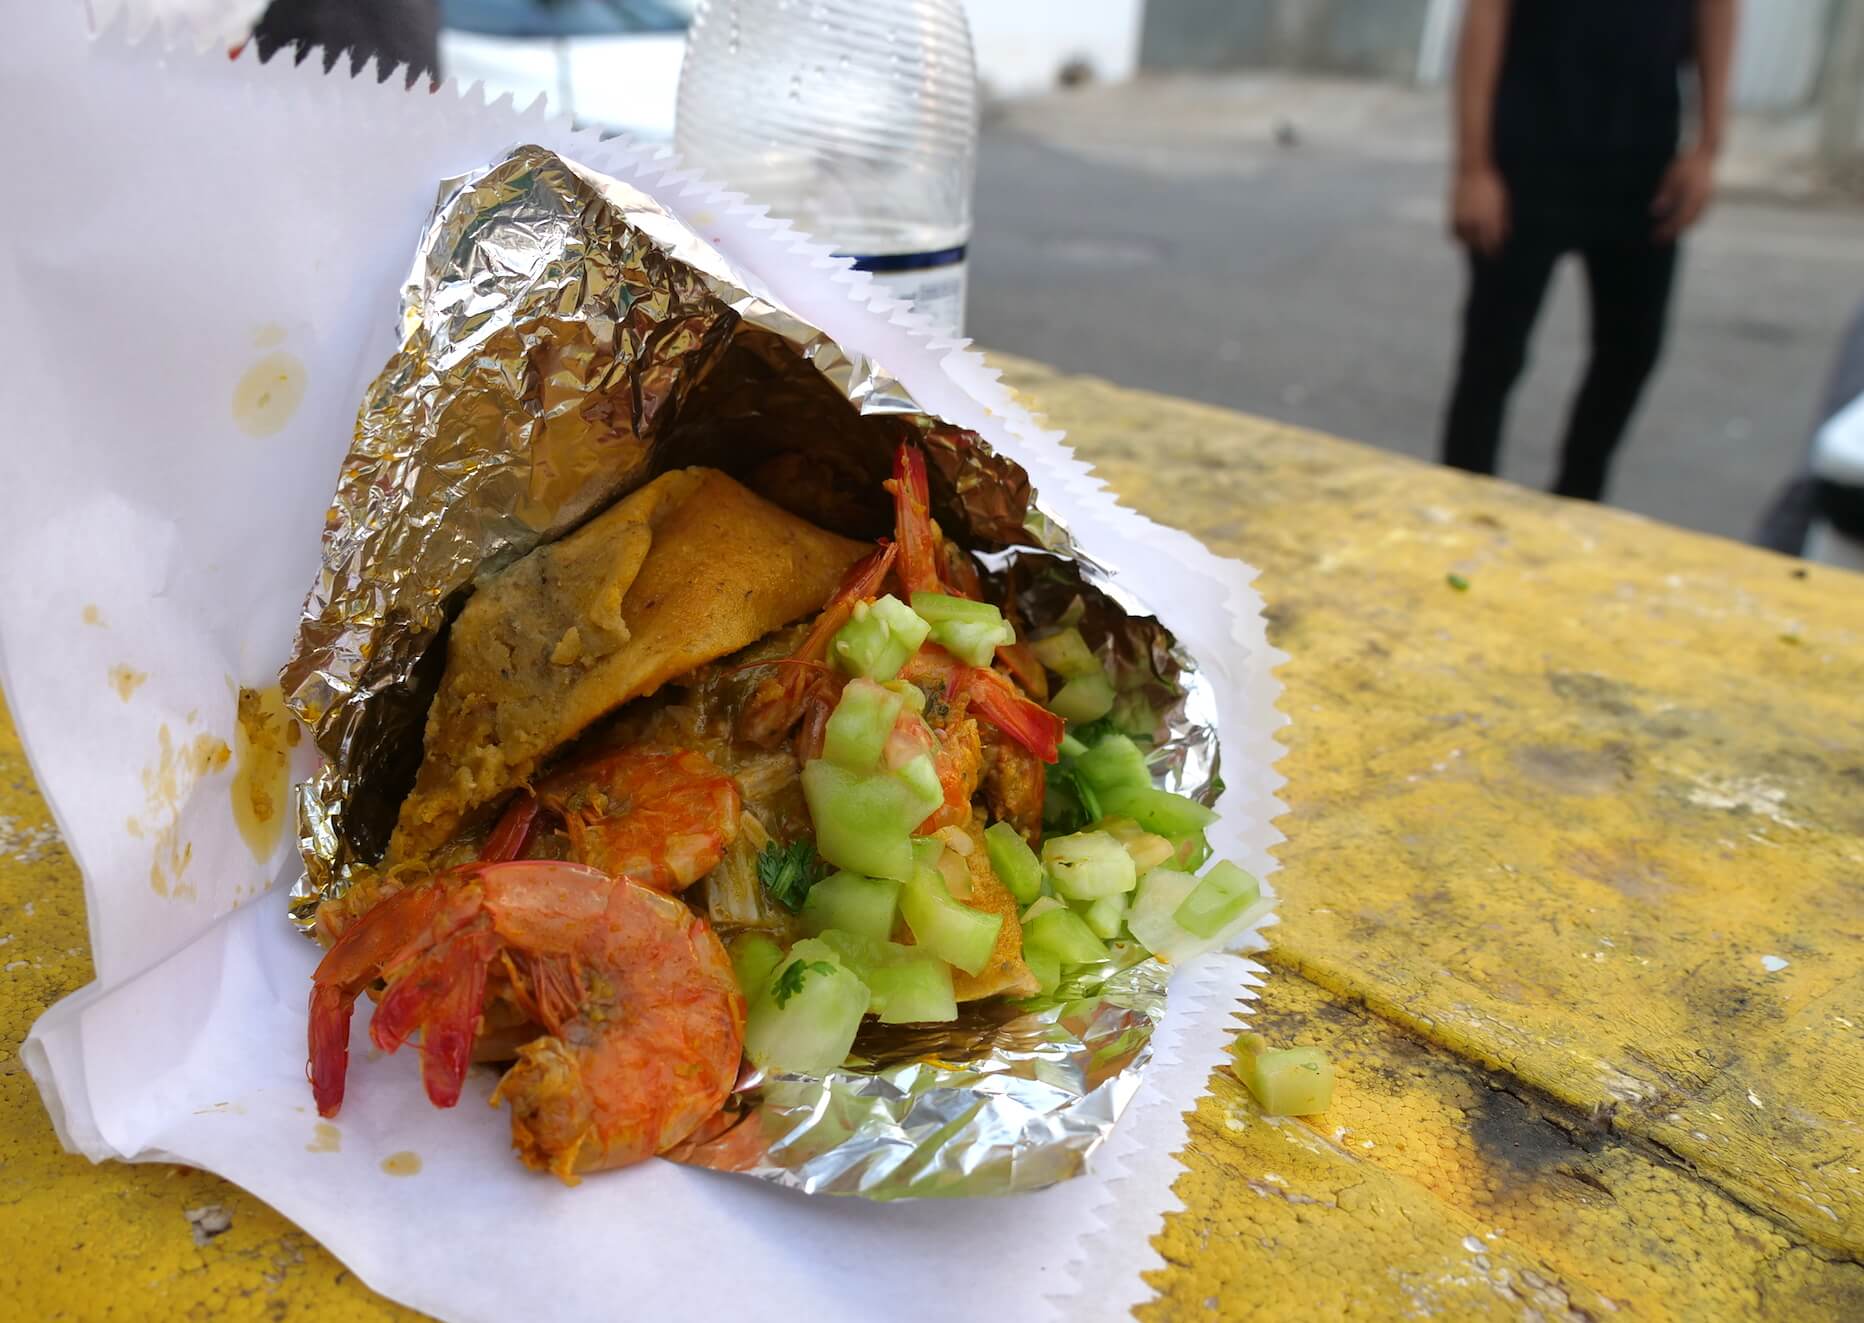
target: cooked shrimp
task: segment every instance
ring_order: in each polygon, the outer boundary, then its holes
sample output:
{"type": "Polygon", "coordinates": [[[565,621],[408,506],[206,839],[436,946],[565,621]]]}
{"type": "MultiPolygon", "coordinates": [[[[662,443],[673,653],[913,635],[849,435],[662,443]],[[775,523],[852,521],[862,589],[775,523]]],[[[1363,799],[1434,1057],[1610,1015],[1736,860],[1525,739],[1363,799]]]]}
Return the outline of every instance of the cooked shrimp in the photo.
{"type": "Polygon", "coordinates": [[[743,800],[734,779],[701,753],[692,750],[662,751],[627,749],[617,753],[578,760],[544,778],[533,793],[520,792],[488,838],[481,857],[494,862],[523,857],[540,816],[547,814],[561,819],[569,839],[572,860],[668,893],[681,890],[715,867],[736,835],[743,800]]]}
{"type": "Polygon", "coordinates": [[[900,676],[927,692],[929,720],[937,727],[948,717],[973,712],[1045,763],[1057,762],[1064,721],[1022,694],[1009,678],[992,669],[968,666],[938,645],[926,644],[910,659],[900,676]]]}
{"type": "Polygon", "coordinates": [[[776,746],[803,720],[806,732],[805,745],[814,740],[814,749],[799,750],[799,758],[805,761],[819,750],[820,732],[840,693],[839,679],[827,665],[828,648],[835,633],[848,621],[857,603],[877,597],[897,554],[894,544],[884,541],[874,551],[851,567],[791,657],[770,662],[777,672],[763,679],[739,712],[735,725],[737,737],[767,748],[776,746]]]}
{"type": "Polygon", "coordinates": [[[675,898],[573,863],[522,861],[468,865],[390,896],[347,929],[312,976],[308,1069],[320,1115],[335,1116],[343,1099],[349,1019],[356,995],[380,977],[388,981],[370,1029],[375,1046],[392,1053],[419,1032],[423,1079],[430,1101],[445,1108],[457,1103],[483,1013],[488,973],[501,972],[511,996],[545,1032],[524,1045],[491,1099],[511,1104],[513,1144],[524,1162],[574,1184],[576,1173],[626,1165],[674,1147],[719,1108],[736,1082],[746,1008],[724,949],[710,926],[675,898]]]}

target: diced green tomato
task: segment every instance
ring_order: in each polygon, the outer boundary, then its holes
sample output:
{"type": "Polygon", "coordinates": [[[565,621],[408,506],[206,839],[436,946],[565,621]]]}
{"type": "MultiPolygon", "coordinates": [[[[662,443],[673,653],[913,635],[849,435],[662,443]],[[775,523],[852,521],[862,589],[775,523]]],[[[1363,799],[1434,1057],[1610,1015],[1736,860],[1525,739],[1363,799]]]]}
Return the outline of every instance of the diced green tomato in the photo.
{"type": "Polygon", "coordinates": [[[936,630],[940,624],[954,622],[989,624],[1003,619],[1000,610],[991,603],[939,593],[921,591],[912,593],[910,598],[912,610],[936,630]]]}
{"type": "Polygon", "coordinates": [[[1059,752],[1062,757],[1072,760],[1085,753],[1088,747],[1072,734],[1064,733],[1058,743],[1059,752]]]}
{"type": "Polygon", "coordinates": [[[755,996],[773,969],[784,960],[784,953],[779,943],[765,932],[745,931],[733,936],[728,949],[734,972],[741,990],[747,998],[755,996]]]}
{"type": "Polygon", "coordinates": [[[1089,928],[1101,939],[1109,941],[1115,940],[1123,933],[1128,899],[1123,894],[1102,897],[1090,903],[1081,913],[1089,928]]]}
{"type": "Polygon", "coordinates": [[[973,909],[952,897],[937,869],[918,869],[902,890],[899,905],[917,944],[938,958],[971,975],[979,974],[988,962],[998,936],[1003,916],[973,909]]]}
{"type": "Polygon", "coordinates": [[[1092,900],[1133,890],[1138,878],[1134,861],[1117,839],[1105,832],[1091,831],[1046,839],[1042,849],[1042,862],[1058,893],[1071,900],[1092,900]]]}
{"type": "Polygon", "coordinates": [[[1098,792],[1103,812],[1133,817],[1147,831],[1175,840],[1200,832],[1217,818],[1214,811],[1189,798],[1149,786],[1141,787],[1124,786],[1098,792]]]}
{"type": "Polygon", "coordinates": [[[1141,690],[1135,690],[1118,694],[1109,716],[1116,727],[1129,735],[1150,741],[1156,736],[1159,723],[1157,714],[1141,690]]]}
{"type": "Polygon", "coordinates": [[[1090,675],[1103,674],[1102,665],[1077,629],[1067,628],[1038,639],[1031,640],[1029,645],[1037,660],[1048,669],[1066,678],[1090,675]]]}
{"type": "Polygon", "coordinates": [[[824,759],[811,760],[803,769],[802,784],[816,834],[816,848],[823,858],[836,866],[869,876],[905,881],[914,871],[910,834],[942,801],[942,794],[930,794],[904,776],[881,772],[857,775],[824,759]]]}
{"type": "Polygon", "coordinates": [[[992,871],[1021,905],[1029,905],[1041,895],[1042,866],[1019,832],[1009,822],[997,822],[986,828],[984,835],[987,852],[992,871]]]}
{"type": "Polygon", "coordinates": [[[907,681],[896,679],[887,682],[885,687],[901,696],[905,707],[914,713],[922,715],[926,706],[926,698],[924,692],[917,686],[907,681]]]}
{"type": "Polygon", "coordinates": [[[1026,923],[1030,920],[1052,910],[1067,908],[1065,903],[1053,895],[1045,895],[1039,897],[1022,912],[1021,919],[1026,923]]]}
{"type": "Polygon", "coordinates": [[[934,624],[932,631],[933,639],[966,664],[976,667],[990,666],[997,648],[1015,644],[1014,628],[1006,621],[1000,619],[989,624],[956,621],[934,624]]]}
{"type": "Polygon", "coordinates": [[[885,595],[871,603],[857,603],[849,619],[831,640],[830,654],[848,673],[879,681],[891,680],[925,641],[931,627],[907,606],[891,595],[885,595]]]}
{"type": "Polygon", "coordinates": [[[1318,1048],[1302,1047],[1274,1050],[1262,1046],[1258,1035],[1243,1035],[1233,1047],[1236,1073],[1249,1089],[1266,1115],[1304,1116],[1324,1112],[1331,1104],[1333,1076],[1330,1059],[1318,1048]]]}
{"type": "Polygon", "coordinates": [[[814,937],[827,929],[837,929],[879,940],[890,938],[898,910],[898,901],[901,885],[898,881],[867,877],[843,870],[819,881],[809,890],[799,917],[806,934],[814,937]]]}
{"type": "Polygon", "coordinates": [[[855,678],[846,685],[824,731],[823,756],[831,762],[852,772],[869,772],[878,767],[882,752],[904,705],[902,696],[871,680],[855,678]]]}
{"type": "Polygon", "coordinates": [[[1059,985],[1061,970],[1061,961],[1055,953],[1044,948],[1025,945],[1023,955],[1025,963],[1037,981],[1040,993],[1044,995],[1053,993],[1059,985]]]}
{"type": "Polygon", "coordinates": [[[1153,785],[1144,753],[1133,740],[1124,735],[1110,734],[1103,737],[1075,761],[1075,772],[1098,792],[1112,791],[1121,788],[1146,788],[1153,785]]]}
{"type": "Polygon", "coordinates": [[[1116,695],[1112,683],[1102,674],[1080,676],[1067,680],[1058,691],[1051,695],[1048,706],[1052,712],[1069,722],[1078,724],[1098,720],[1111,710],[1116,695]]]}
{"type": "Polygon", "coordinates": [[[1042,913],[1033,920],[1025,922],[1023,935],[1025,951],[1032,947],[1052,952],[1065,965],[1097,962],[1107,959],[1107,949],[1081,916],[1064,907],[1042,913]]]}
{"type": "Polygon", "coordinates": [[[1160,867],[1154,869],[1140,882],[1127,915],[1127,928],[1153,955],[1169,963],[1183,963],[1220,946],[1223,934],[1205,937],[1191,932],[1180,925],[1174,917],[1179,908],[1198,887],[1200,881],[1193,875],[1173,869],[1160,867]]]}
{"type": "Polygon", "coordinates": [[[869,1011],[885,1023],[925,1023],[955,1020],[957,1011],[950,968],[928,952],[913,947],[830,928],[821,934],[821,940],[830,946],[870,989],[869,1011]]]}
{"type": "Polygon", "coordinates": [[[1196,887],[1173,913],[1174,920],[1184,929],[1200,937],[1211,938],[1219,935],[1260,898],[1260,884],[1256,878],[1225,859],[1213,865],[1196,887]]]}
{"type": "Polygon", "coordinates": [[[758,993],[750,999],[744,1038],[745,1053],[755,1065],[770,1072],[821,1076],[845,1062],[869,1002],[869,990],[859,977],[842,963],[831,947],[817,940],[805,939],[794,946],[788,958],[774,969],[758,993]],[[800,961],[809,967],[780,1007],[774,991],[784,982],[786,972],[800,961]]]}

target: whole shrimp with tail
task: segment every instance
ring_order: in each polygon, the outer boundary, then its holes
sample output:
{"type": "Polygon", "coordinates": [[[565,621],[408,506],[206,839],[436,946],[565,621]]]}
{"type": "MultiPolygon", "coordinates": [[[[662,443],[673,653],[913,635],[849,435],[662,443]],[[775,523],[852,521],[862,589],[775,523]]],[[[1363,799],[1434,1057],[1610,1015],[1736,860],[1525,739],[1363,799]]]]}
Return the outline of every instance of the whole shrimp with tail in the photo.
{"type": "Polygon", "coordinates": [[[575,1184],[578,1173],[627,1165],[673,1148],[720,1107],[737,1079],[746,1007],[724,948],[709,925],[674,897],[575,863],[521,860],[467,864],[386,897],[344,931],[313,974],[309,1027],[309,1074],[320,1115],[334,1116],[343,1101],[349,1025],[355,998],[380,978],[387,982],[370,1029],[374,1045],[391,1053],[419,1033],[423,1083],[435,1106],[453,1107],[461,1094],[491,979],[544,1031],[524,1046],[492,1095],[493,1104],[510,1103],[513,1144],[524,1162],[575,1184]]]}

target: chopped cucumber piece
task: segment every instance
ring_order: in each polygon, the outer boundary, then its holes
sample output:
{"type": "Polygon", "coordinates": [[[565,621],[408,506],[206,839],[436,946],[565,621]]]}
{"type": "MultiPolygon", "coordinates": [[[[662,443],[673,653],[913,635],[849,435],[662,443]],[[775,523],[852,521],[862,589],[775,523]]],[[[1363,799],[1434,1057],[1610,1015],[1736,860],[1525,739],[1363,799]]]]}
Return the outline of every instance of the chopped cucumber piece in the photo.
{"type": "Polygon", "coordinates": [[[1105,832],[1091,831],[1060,837],[1051,837],[1043,843],[1042,862],[1058,893],[1071,900],[1092,900],[1133,890],[1138,878],[1134,861],[1117,839],[1105,832]]]}
{"type": "Polygon", "coordinates": [[[997,647],[1015,643],[1014,630],[994,605],[938,593],[916,592],[912,594],[913,611],[929,622],[931,638],[968,665],[982,667],[990,665],[997,647]]]}
{"type": "Polygon", "coordinates": [[[1059,908],[1042,913],[1024,925],[1024,945],[1026,951],[1032,947],[1052,952],[1063,965],[1093,963],[1107,959],[1107,949],[1081,916],[1066,908],[1059,908]]]}
{"type": "Polygon", "coordinates": [[[1058,749],[1061,756],[1068,759],[1074,759],[1085,753],[1088,747],[1072,734],[1064,733],[1058,743],[1058,749]]]}
{"type": "Polygon", "coordinates": [[[1233,1047],[1236,1074],[1244,1082],[1265,1114],[1303,1116],[1324,1112],[1330,1106],[1333,1078],[1331,1062],[1324,1052],[1311,1046],[1271,1050],[1257,1034],[1241,1035],[1233,1047]]]}
{"type": "Polygon", "coordinates": [[[924,692],[917,686],[907,681],[895,679],[887,682],[885,687],[901,696],[904,706],[915,714],[923,716],[926,706],[926,698],[924,692]]]}
{"type": "Polygon", "coordinates": [[[921,868],[908,880],[900,896],[900,908],[917,944],[938,958],[971,975],[979,974],[988,962],[1001,928],[1003,916],[973,909],[952,897],[937,869],[921,868]]]}
{"type": "Polygon", "coordinates": [[[1031,904],[1040,896],[1043,869],[1035,854],[1014,827],[1006,822],[997,822],[984,831],[986,848],[993,872],[1021,905],[1031,904]]]}
{"type": "Polygon", "coordinates": [[[913,870],[910,834],[944,799],[934,771],[929,788],[921,777],[883,772],[857,774],[824,759],[811,760],[803,769],[802,785],[816,833],[816,848],[823,858],[836,866],[869,876],[905,881],[913,870]]]}
{"type": "Polygon", "coordinates": [[[1052,895],[1045,895],[1039,897],[1022,911],[1021,919],[1026,923],[1031,919],[1051,910],[1066,908],[1064,902],[1052,895]]]}
{"type": "Polygon", "coordinates": [[[1012,645],[1016,642],[1013,627],[1004,619],[991,624],[974,624],[966,622],[952,622],[934,626],[933,638],[959,659],[974,667],[989,667],[998,648],[1012,645]]]}
{"type": "Polygon", "coordinates": [[[844,870],[819,881],[811,889],[801,911],[801,921],[806,934],[815,936],[828,929],[837,929],[878,940],[885,940],[891,936],[898,911],[898,901],[901,885],[898,881],[868,877],[844,870]]]}
{"type": "Polygon", "coordinates": [[[1222,928],[1207,936],[1193,932],[1181,925],[1175,916],[1201,884],[1194,875],[1172,868],[1154,868],[1140,883],[1127,916],[1127,929],[1154,955],[1167,962],[1182,963],[1222,945],[1224,939],[1249,912],[1262,904],[1259,900],[1253,901],[1232,915],[1222,928]]]}
{"type": "Polygon", "coordinates": [[[779,1073],[821,1076],[835,1069],[846,1059],[870,999],[867,987],[826,944],[812,938],[796,943],[787,959],[776,968],[750,1002],[743,1041],[746,1054],[760,1069],[779,1073]]]}
{"type": "Polygon", "coordinates": [[[924,642],[931,627],[903,603],[891,595],[885,595],[870,603],[857,603],[848,622],[835,634],[830,646],[831,655],[847,673],[879,681],[891,680],[924,642]]]}
{"type": "Polygon", "coordinates": [[[1260,884],[1257,879],[1225,859],[1213,865],[1196,887],[1173,912],[1173,919],[1185,930],[1203,938],[1215,938],[1260,898],[1260,884]]]}
{"type": "Polygon", "coordinates": [[[1117,939],[1123,932],[1128,899],[1125,894],[1103,896],[1088,905],[1082,913],[1089,928],[1101,939],[1109,941],[1117,939]]]}
{"type": "Polygon", "coordinates": [[[1152,784],[1144,753],[1133,740],[1123,735],[1111,734],[1103,737],[1075,760],[1075,772],[1099,792],[1113,791],[1123,787],[1149,788],[1152,784]]]}
{"type": "Polygon", "coordinates": [[[1150,741],[1156,737],[1159,725],[1158,715],[1143,693],[1139,689],[1118,694],[1110,713],[1111,720],[1118,729],[1133,737],[1150,741]]]}
{"type": "Polygon", "coordinates": [[[1044,667],[1066,678],[1104,674],[1102,665],[1076,628],[1067,628],[1029,642],[1031,650],[1044,667]]]}
{"type": "Polygon", "coordinates": [[[832,929],[824,931],[820,937],[869,988],[869,1011],[885,1023],[928,1023],[954,1020],[957,1012],[950,967],[925,950],[884,940],[876,940],[853,933],[832,929]]]}
{"type": "Polygon", "coordinates": [[[1211,855],[1211,847],[1201,831],[1174,841],[1173,866],[1188,872],[1193,872],[1203,864],[1211,855]]]}
{"type": "Polygon", "coordinates": [[[1025,963],[1037,981],[1040,994],[1052,994],[1059,985],[1061,972],[1060,957],[1045,948],[1024,946],[1023,955],[1025,963]]]}
{"type": "Polygon", "coordinates": [[[941,624],[954,622],[987,624],[1003,619],[1000,610],[991,603],[940,593],[921,591],[912,593],[910,598],[913,611],[934,628],[941,624]]]}
{"type": "Polygon", "coordinates": [[[741,990],[747,999],[756,995],[770,974],[784,959],[784,953],[779,943],[771,936],[763,932],[745,931],[732,938],[728,949],[734,972],[741,990]]]}
{"type": "Polygon", "coordinates": [[[868,772],[877,768],[883,751],[904,704],[902,696],[871,680],[855,678],[846,685],[824,731],[823,757],[840,767],[853,772],[868,772]]]}
{"type": "Polygon", "coordinates": [[[944,801],[944,791],[931,755],[921,753],[898,768],[894,775],[912,791],[916,803],[929,805],[913,824],[914,829],[944,801]]]}
{"type": "Polygon", "coordinates": [[[1100,791],[1098,795],[1102,811],[1132,817],[1147,831],[1175,840],[1200,832],[1216,819],[1214,811],[1187,797],[1148,786],[1142,787],[1124,786],[1100,791]]]}
{"type": "Polygon", "coordinates": [[[1048,705],[1051,711],[1070,723],[1079,724],[1095,721],[1106,715],[1112,706],[1116,695],[1111,682],[1103,675],[1086,675],[1067,680],[1050,698],[1048,705]]]}
{"type": "Polygon", "coordinates": [[[1206,948],[1207,940],[1183,930],[1173,917],[1178,907],[1197,888],[1196,876],[1173,869],[1155,868],[1139,884],[1127,916],[1127,928],[1154,955],[1169,962],[1184,960],[1206,948]]]}

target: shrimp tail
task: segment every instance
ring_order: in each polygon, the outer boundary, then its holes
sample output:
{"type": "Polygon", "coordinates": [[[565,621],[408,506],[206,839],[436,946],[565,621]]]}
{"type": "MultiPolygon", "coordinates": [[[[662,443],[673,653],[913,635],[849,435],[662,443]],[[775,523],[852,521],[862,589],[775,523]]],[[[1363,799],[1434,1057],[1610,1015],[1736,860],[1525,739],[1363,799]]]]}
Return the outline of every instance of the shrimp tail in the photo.
{"type": "Polygon", "coordinates": [[[391,981],[371,1024],[371,1039],[383,1052],[395,1051],[417,1031],[421,1033],[421,1062],[423,1085],[435,1107],[453,1107],[460,1097],[482,1011],[489,963],[498,955],[499,943],[488,922],[485,927],[448,937],[417,959],[412,967],[391,981]]]}
{"type": "Polygon", "coordinates": [[[348,1056],[348,1040],[354,997],[334,984],[312,984],[308,1029],[308,1072],[317,1109],[321,1116],[332,1117],[338,1113],[344,1096],[348,1056]]]}
{"type": "Polygon", "coordinates": [[[308,1019],[308,1072],[320,1115],[335,1116],[344,1100],[349,1030],[355,998],[388,967],[399,963],[403,953],[423,942],[442,895],[434,887],[416,887],[390,894],[349,927],[329,950],[314,972],[308,1019]]]}
{"type": "Polygon", "coordinates": [[[893,475],[887,485],[892,491],[895,510],[895,530],[900,548],[899,575],[908,592],[944,592],[938,569],[938,535],[929,511],[929,486],[924,457],[920,450],[909,442],[903,442],[896,452],[893,475]]]}

